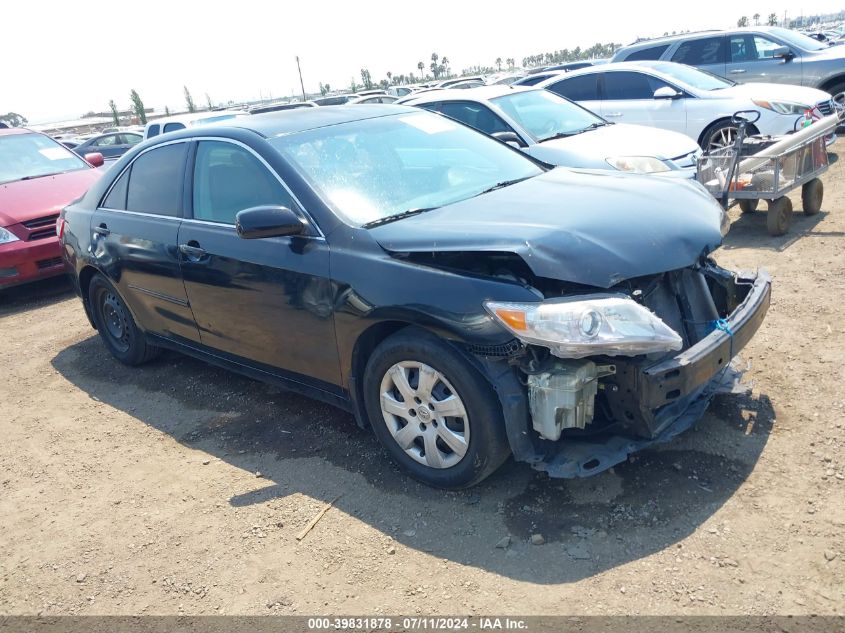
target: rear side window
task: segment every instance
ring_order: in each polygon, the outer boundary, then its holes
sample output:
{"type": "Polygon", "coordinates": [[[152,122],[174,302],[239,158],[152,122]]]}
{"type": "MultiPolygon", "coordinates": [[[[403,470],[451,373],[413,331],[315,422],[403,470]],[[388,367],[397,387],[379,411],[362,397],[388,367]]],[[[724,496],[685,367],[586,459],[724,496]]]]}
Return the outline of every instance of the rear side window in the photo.
{"type": "Polygon", "coordinates": [[[131,211],[171,216],[178,216],[181,208],[181,193],[187,147],[187,143],[177,143],[153,149],[141,155],[132,163],[128,187],[126,209],[131,211]]]}
{"type": "Polygon", "coordinates": [[[527,86],[532,86],[548,78],[548,75],[539,75],[527,77],[518,81],[518,85],[527,86]]]}
{"type": "Polygon", "coordinates": [[[489,135],[501,132],[514,131],[506,122],[484,105],[472,102],[443,102],[440,106],[441,113],[489,135]]]}
{"type": "Polygon", "coordinates": [[[654,99],[654,93],[657,89],[669,85],[660,80],[645,74],[634,72],[609,72],[604,75],[604,99],[609,100],[625,100],[654,99]]]}
{"type": "Polygon", "coordinates": [[[683,42],[674,54],[671,61],[691,65],[695,65],[720,64],[725,62],[725,38],[723,36],[699,39],[683,42]]]}
{"type": "Polygon", "coordinates": [[[659,60],[665,51],[669,48],[669,44],[649,47],[634,51],[625,57],[623,61],[659,60]]]}
{"type": "Polygon", "coordinates": [[[104,200],[101,206],[109,209],[126,210],[126,205],[127,187],[130,169],[127,169],[121,176],[113,186],[111,190],[104,200]]]}
{"type": "Polygon", "coordinates": [[[185,129],[185,125],[181,123],[166,123],[163,129],[163,133],[172,132],[180,130],[185,129]]]}
{"type": "Polygon", "coordinates": [[[554,93],[574,101],[590,101],[599,99],[597,85],[597,74],[590,74],[568,78],[556,83],[546,88],[554,93]]]}
{"type": "Polygon", "coordinates": [[[243,148],[230,143],[214,141],[201,141],[197,149],[193,185],[193,216],[197,219],[235,225],[237,212],[260,205],[276,205],[293,208],[291,197],[277,179],[260,160],[243,148]]]}
{"type": "Polygon", "coordinates": [[[151,124],[148,129],[147,132],[147,138],[151,138],[158,135],[160,130],[160,128],[159,124],[151,124]]]}

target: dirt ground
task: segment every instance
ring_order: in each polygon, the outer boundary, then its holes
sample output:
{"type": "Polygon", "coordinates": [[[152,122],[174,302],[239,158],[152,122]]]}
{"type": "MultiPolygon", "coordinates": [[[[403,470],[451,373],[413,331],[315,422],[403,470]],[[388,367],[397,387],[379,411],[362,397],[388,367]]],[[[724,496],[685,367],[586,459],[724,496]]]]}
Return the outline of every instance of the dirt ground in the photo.
{"type": "Polygon", "coordinates": [[[828,172],[823,213],[809,218],[797,211],[791,234],[779,239],[766,235],[764,213],[741,217],[732,209],[733,228],[716,258],[730,268],[766,267],[774,277],[773,301],[765,324],[743,354],[754,388],[751,396],[721,396],[693,431],[661,449],[647,451],[611,472],[583,480],[552,480],[512,461],[474,490],[449,494],[414,483],[390,464],[370,433],[359,430],[349,414],[171,353],[138,370],[114,362],[85,319],[81,304],[61,279],[9,291],[0,298],[0,517],[0,614],[768,614],[845,614],[845,373],[845,168],[840,161],[828,172]],[[325,503],[342,495],[304,541],[294,538],[325,503]],[[532,534],[543,534],[545,544],[531,544],[532,534]],[[508,535],[512,542],[504,549],[495,546],[508,535]]]}

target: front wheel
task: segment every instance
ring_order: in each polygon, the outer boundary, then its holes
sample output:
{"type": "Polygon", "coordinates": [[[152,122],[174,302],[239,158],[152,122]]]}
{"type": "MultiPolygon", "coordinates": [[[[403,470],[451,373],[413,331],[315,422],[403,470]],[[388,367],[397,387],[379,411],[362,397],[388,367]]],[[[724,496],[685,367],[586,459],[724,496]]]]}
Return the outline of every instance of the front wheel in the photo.
{"type": "Polygon", "coordinates": [[[492,388],[469,362],[445,342],[426,332],[409,328],[390,337],[376,348],[368,361],[364,378],[364,395],[369,420],[377,437],[394,461],[416,479],[434,487],[450,489],[466,488],[479,482],[496,470],[510,454],[500,402],[492,388]]]}
{"type": "Polygon", "coordinates": [[[139,365],[151,359],[158,353],[158,349],[146,343],[143,333],[136,325],[132,316],[119,293],[104,276],[97,274],[92,279],[89,286],[89,300],[95,324],[100,335],[106,346],[115,358],[126,365],[139,365]]]}

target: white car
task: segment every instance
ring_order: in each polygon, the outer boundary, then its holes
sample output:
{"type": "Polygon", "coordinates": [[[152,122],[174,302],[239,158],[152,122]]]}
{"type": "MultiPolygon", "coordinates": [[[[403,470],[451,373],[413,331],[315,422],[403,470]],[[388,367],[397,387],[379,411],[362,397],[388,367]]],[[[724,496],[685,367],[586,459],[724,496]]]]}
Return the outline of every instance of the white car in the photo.
{"type": "Polygon", "coordinates": [[[236,110],[225,110],[221,111],[210,111],[189,113],[156,119],[146,124],[143,134],[144,141],[160,134],[177,131],[191,127],[225,121],[244,116],[250,116],[247,112],[236,110]]]}
{"type": "Polygon", "coordinates": [[[440,113],[519,148],[531,156],[547,163],[560,166],[596,169],[611,169],[639,173],[652,173],[683,178],[695,177],[697,156],[702,152],[695,142],[684,134],[636,125],[611,123],[582,107],[543,89],[495,85],[467,90],[441,90],[425,93],[416,98],[405,99],[403,103],[440,113]]]}
{"type": "Polygon", "coordinates": [[[730,121],[735,112],[752,110],[760,113],[760,118],[748,132],[769,135],[779,135],[791,132],[798,128],[806,110],[814,108],[817,116],[833,113],[832,95],[817,89],[790,85],[761,83],[739,84],[692,67],[666,61],[642,61],[613,63],[587,68],[546,79],[537,86],[575,101],[609,120],[650,126],[683,133],[695,140],[707,151],[733,143],[737,127],[730,121]]]}

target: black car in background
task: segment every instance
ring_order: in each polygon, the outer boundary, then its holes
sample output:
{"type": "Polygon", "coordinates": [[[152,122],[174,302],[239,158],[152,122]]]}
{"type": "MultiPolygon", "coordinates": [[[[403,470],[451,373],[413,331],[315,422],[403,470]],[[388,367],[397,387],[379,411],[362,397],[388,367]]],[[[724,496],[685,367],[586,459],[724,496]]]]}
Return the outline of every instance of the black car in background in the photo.
{"type": "Polygon", "coordinates": [[[766,274],[739,276],[717,266],[707,255],[721,243],[723,211],[697,184],[637,176],[550,169],[500,142],[438,115],[389,104],[381,107],[312,108],[240,118],[227,126],[190,129],[162,136],[128,152],[83,198],[65,209],[58,223],[65,257],[89,319],[114,357],[131,366],[150,360],[163,348],[183,352],[263,380],[271,381],[351,411],[361,426],[370,426],[389,454],[414,477],[438,487],[469,487],[494,471],[510,455],[554,476],[569,477],[601,472],[642,447],[671,438],[699,419],[716,389],[734,375],[725,368],[760,326],[769,303],[770,281],[766,274]]]}
{"type": "Polygon", "coordinates": [[[143,140],[143,134],[132,132],[117,132],[98,135],[87,139],[71,148],[78,155],[83,156],[88,153],[99,153],[106,159],[115,159],[120,157],[130,149],[143,140]]]}

